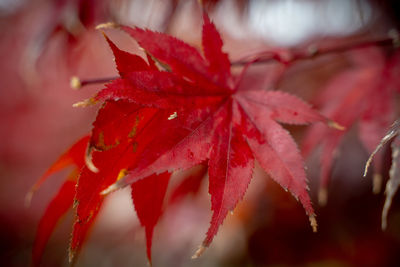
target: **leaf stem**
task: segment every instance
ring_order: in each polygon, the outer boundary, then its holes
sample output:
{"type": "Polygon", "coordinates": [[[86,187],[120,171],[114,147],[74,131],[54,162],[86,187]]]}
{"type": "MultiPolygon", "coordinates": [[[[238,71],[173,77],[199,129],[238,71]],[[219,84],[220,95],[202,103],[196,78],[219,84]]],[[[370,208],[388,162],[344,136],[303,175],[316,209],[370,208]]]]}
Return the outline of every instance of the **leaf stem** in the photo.
{"type": "Polygon", "coordinates": [[[73,76],[72,78],[71,76],[70,84],[71,88],[75,89],[79,89],[83,87],[84,86],[94,84],[103,84],[109,82],[118,78],[118,77],[114,76],[116,77],[100,78],[83,80],[80,80],[77,76],[73,76]]]}

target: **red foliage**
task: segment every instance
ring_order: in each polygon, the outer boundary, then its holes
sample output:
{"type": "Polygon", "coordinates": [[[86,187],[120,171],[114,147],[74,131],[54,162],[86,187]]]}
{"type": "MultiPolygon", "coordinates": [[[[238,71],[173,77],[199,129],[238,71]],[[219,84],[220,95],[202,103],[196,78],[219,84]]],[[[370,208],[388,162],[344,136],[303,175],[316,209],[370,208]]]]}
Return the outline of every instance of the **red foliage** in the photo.
{"type": "Polygon", "coordinates": [[[39,266],[44,249],[47,242],[57,223],[61,218],[72,206],[75,195],[75,189],[76,183],[80,169],[84,166],[84,157],[87,147],[89,139],[89,136],[85,136],[76,143],[57,160],[44,174],[33,187],[31,191],[28,195],[28,200],[29,202],[34,191],[52,174],[62,169],[72,165],[74,169],[71,173],[58,192],[49,204],[39,224],[32,252],[32,262],[34,266],[39,266]]]}
{"type": "MultiPolygon", "coordinates": [[[[348,55],[354,68],[342,72],[335,76],[316,99],[315,104],[322,109],[322,113],[331,118],[345,127],[346,131],[334,131],[316,124],[310,127],[303,143],[303,151],[306,156],[318,146],[322,147],[320,159],[321,165],[320,202],[326,202],[325,197],[330,175],[334,160],[338,154],[338,148],[347,131],[358,122],[358,131],[360,139],[368,152],[372,153],[393,120],[395,110],[394,97],[397,87],[397,73],[399,64],[400,54],[396,53],[387,60],[379,48],[363,48],[348,55]]],[[[379,154],[375,163],[375,175],[381,175],[382,169],[382,154],[379,154]]]]}
{"type": "MultiPolygon", "coordinates": [[[[245,194],[252,177],[256,160],[268,175],[300,202],[309,218],[315,232],[317,228],[314,211],[309,197],[303,159],[292,136],[280,124],[306,125],[317,122],[323,122],[311,126],[305,140],[303,153],[307,155],[318,146],[322,146],[321,163],[322,191],[326,190],[336,151],[346,131],[328,128],[327,125],[340,128],[337,122],[349,129],[358,122],[360,139],[369,152],[373,151],[392,119],[394,113],[393,96],[398,87],[397,81],[399,52],[387,60],[380,49],[359,46],[357,51],[350,54],[350,61],[356,67],[336,75],[314,102],[322,110],[322,114],[297,97],[281,91],[266,90],[243,81],[248,65],[237,76],[231,73],[231,63],[227,54],[222,51],[223,43],[219,33],[205,13],[203,19],[202,43],[203,53],[180,40],[165,34],[139,28],[120,27],[132,36],[145,51],[148,60],[121,50],[105,35],[107,41],[114,55],[117,69],[120,77],[110,82],[92,98],[84,101],[84,105],[102,102],[90,135],[79,141],[50,168],[34,187],[35,190],[48,176],[70,164],[75,164],[80,171],[78,180],[76,175],[65,183],[50,204],[40,223],[33,251],[33,264],[39,265],[45,245],[58,220],[74,202],[75,217],[70,245],[70,262],[75,260],[83,245],[107,194],[130,185],[133,203],[140,222],[145,229],[147,244],[147,255],[150,262],[153,231],[163,213],[163,206],[171,175],[174,171],[185,170],[182,182],[173,191],[168,205],[180,199],[185,195],[198,192],[202,181],[208,171],[212,215],[210,225],[202,244],[193,257],[198,256],[210,245],[229,212],[233,210],[245,194]]],[[[296,54],[286,50],[287,58],[273,51],[251,61],[273,60],[290,65],[295,61],[311,57],[310,53],[296,54]]],[[[381,155],[375,163],[377,173],[381,170],[382,160],[381,155]]],[[[390,201],[399,186],[395,183],[392,187],[390,201]]],[[[394,143],[393,150],[398,151],[398,143],[394,143]]],[[[333,53],[335,49],[327,49],[325,53],[333,53]]],[[[394,163],[398,163],[398,157],[394,157],[394,163]]]]}
{"type": "MultiPolygon", "coordinates": [[[[308,195],[303,161],[295,143],[288,132],[277,123],[304,124],[329,121],[297,97],[282,92],[266,91],[261,88],[244,88],[240,86],[243,73],[236,77],[231,74],[229,57],[222,50],[223,43],[213,23],[204,14],[203,39],[204,57],[194,48],[177,39],[167,35],[137,28],[121,27],[131,35],[148,54],[149,65],[140,57],[120,50],[106,37],[115,57],[117,68],[121,77],[111,82],[93,98],[85,103],[105,101],[95,120],[86,155],[86,165],[82,168],[77,185],[75,197],[76,216],[70,246],[70,261],[78,253],[99,211],[106,193],[131,184],[133,201],[140,221],[146,230],[148,256],[150,261],[152,232],[161,214],[163,200],[170,175],[166,171],[188,169],[200,164],[206,164],[208,168],[212,215],[210,226],[202,245],[195,255],[199,255],[210,244],[229,211],[233,210],[245,193],[252,176],[255,159],[259,162],[262,168],[286,190],[302,203],[315,231],[316,225],[313,209],[308,195]],[[153,61],[166,70],[159,70],[153,61]]],[[[176,195],[196,191],[205,171],[193,175],[189,173],[186,181],[177,189],[176,195]]],[[[36,264],[43,249],[34,248],[36,264]]],[[[47,212],[44,218],[56,216],[47,212]]],[[[39,238],[44,240],[45,236],[39,232],[39,238]]]]}

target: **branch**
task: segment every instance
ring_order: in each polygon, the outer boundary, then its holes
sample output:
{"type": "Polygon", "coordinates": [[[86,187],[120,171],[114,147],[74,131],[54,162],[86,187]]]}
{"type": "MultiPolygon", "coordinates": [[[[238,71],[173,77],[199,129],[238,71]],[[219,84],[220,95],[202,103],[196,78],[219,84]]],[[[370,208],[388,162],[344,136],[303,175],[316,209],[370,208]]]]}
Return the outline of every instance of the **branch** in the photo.
{"type": "Polygon", "coordinates": [[[237,61],[232,62],[232,66],[242,66],[250,63],[266,64],[264,63],[278,62],[286,65],[291,64],[297,61],[302,60],[306,60],[314,58],[318,56],[330,54],[339,53],[351,50],[373,46],[392,46],[396,48],[400,47],[400,42],[399,33],[395,30],[389,31],[388,37],[372,40],[364,41],[360,41],[354,42],[332,47],[319,48],[315,45],[310,45],[307,49],[302,51],[300,50],[285,51],[284,53],[280,53],[271,51],[262,52],[254,56],[250,56],[237,61]]]}
{"type": "MultiPolygon", "coordinates": [[[[305,50],[290,50],[282,52],[267,51],[256,54],[258,55],[249,56],[237,61],[231,63],[232,66],[245,66],[245,68],[252,64],[264,64],[274,62],[276,62],[288,65],[301,60],[306,60],[314,58],[318,56],[343,52],[351,50],[373,46],[392,46],[396,48],[400,47],[400,38],[399,33],[395,30],[391,30],[386,38],[364,41],[359,41],[331,47],[319,48],[315,45],[311,45],[305,50]]],[[[119,77],[114,77],[86,80],[80,80],[77,76],[73,76],[70,82],[70,86],[74,89],[78,89],[86,85],[105,83],[113,80],[119,77]]]]}

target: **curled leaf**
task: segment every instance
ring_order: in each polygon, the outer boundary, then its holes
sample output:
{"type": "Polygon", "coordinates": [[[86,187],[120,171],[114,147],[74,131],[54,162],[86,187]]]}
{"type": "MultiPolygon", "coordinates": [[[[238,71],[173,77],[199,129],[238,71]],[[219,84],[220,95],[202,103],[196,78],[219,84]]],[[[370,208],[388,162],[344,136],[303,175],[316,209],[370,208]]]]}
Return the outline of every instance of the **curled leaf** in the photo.
{"type": "Polygon", "coordinates": [[[390,208],[392,201],[399,187],[400,183],[400,139],[398,134],[391,146],[392,148],[392,164],[389,173],[389,179],[386,185],[385,193],[386,197],[382,213],[382,229],[385,230],[387,226],[387,220],[388,212],[390,208]]]}
{"type": "Polygon", "coordinates": [[[389,179],[386,184],[385,193],[386,197],[382,213],[382,229],[385,230],[387,226],[387,218],[388,214],[393,198],[397,191],[400,185],[400,139],[399,135],[400,131],[400,120],[396,120],[392,125],[389,130],[386,134],[381,140],[379,144],[375,149],[368,159],[366,164],[364,173],[364,177],[367,175],[368,169],[373,159],[375,154],[386,144],[393,139],[391,146],[392,150],[392,162],[391,167],[389,173],[389,179]]]}

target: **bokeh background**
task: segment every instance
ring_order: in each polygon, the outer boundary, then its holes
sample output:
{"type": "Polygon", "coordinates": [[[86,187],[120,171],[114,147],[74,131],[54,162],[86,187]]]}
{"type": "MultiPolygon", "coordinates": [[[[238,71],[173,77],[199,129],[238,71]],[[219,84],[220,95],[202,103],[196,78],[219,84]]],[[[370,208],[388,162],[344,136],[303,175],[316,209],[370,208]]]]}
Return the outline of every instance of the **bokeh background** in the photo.
{"type": "MultiPolygon", "coordinates": [[[[112,55],[100,32],[93,30],[97,24],[109,21],[144,27],[174,35],[200,48],[201,18],[198,2],[194,0],[0,0],[0,266],[26,266],[30,264],[31,250],[37,225],[46,205],[60,185],[68,170],[55,174],[35,195],[29,208],[24,203],[26,194],[33,184],[65,149],[81,136],[89,132],[98,107],[73,108],[72,104],[91,96],[102,88],[101,84],[87,86],[79,90],[71,90],[69,83],[72,76],[88,79],[116,76],[112,55]]],[[[400,266],[400,197],[395,198],[389,215],[388,228],[384,233],[380,229],[380,216],[384,198],[383,193],[372,195],[371,177],[361,178],[367,154],[352,129],[341,144],[340,156],[335,163],[329,188],[329,201],[323,208],[315,204],[319,225],[318,233],[313,233],[301,205],[262,172],[257,171],[244,200],[226,220],[212,245],[199,260],[189,259],[204,237],[211,214],[206,181],[197,196],[186,198],[181,204],[170,206],[155,231],[153,250],[153,266],[400,266]]],[[[337,42],[362,37],[367,39],[387,36],[388,31],[399,26],[399,5],[397,1],[329,0],[324,1],[302,0],[222,0],[203,2],[224,39],[224,48],[233,60],[274,48],[300,48],[312,44],[337,42]]],[[[144,234],[135,215],[128,191],[122,190],[110,196],[76,265],[81,266],[147,266],[144,234]]],[[[280,89],[308,99],[341,70],[347,67],[345,59],[340,54],[321,57],[292,66],[276,86],[280,89]]],[[[43,259],[43,266],[67,266],[67,251],[73,215],[70,211],[52,236],[43,259]]],[[[312,199],[316,204],[319,170],[316,154],[307,160],[312,199]]],[[[116,30],[107,30],[107,34],[122,48],[140,54],[136,43],[125,34],[116,30]]],[[[260,65],[251,70],[254,80],[270,71],[271,65],[260,65]]],[[[301,142],[305,127],[289,127],[297,141],[301,142]]],[[[388,152],[386,169],[390,166],[390,157],[388,152]]]]}

